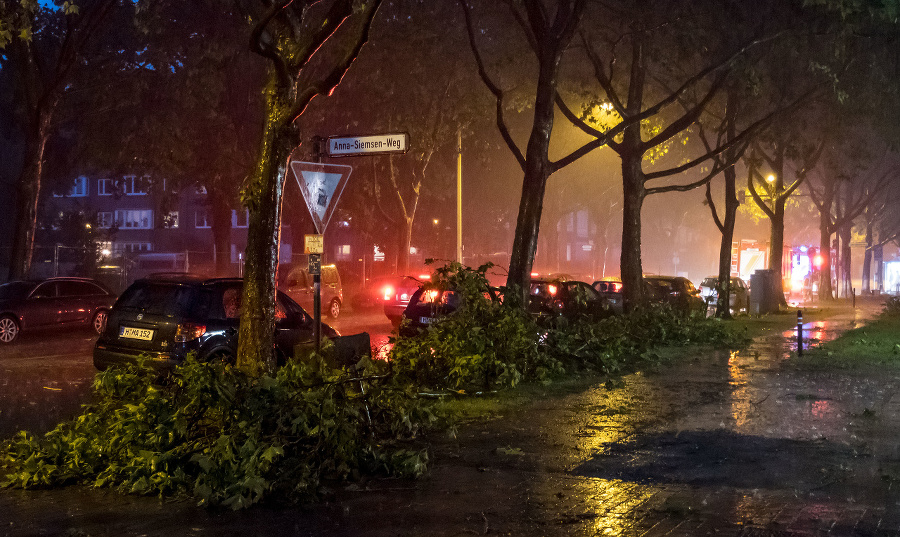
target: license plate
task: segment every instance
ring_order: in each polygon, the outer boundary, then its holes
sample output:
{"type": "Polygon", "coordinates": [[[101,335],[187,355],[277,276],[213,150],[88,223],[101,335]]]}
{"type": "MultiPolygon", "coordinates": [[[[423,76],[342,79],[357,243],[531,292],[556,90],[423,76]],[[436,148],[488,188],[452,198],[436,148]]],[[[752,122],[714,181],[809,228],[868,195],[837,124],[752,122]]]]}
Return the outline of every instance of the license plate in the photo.
{"type": "Polygon", "coordinates": [[[420,317],[420,323],[423,324],[431,324],[433,319],[429,317],[420,317]]]}
{"type": "Polygon", "coordinates": [[[154,330],[122,326],[120,329],[120,337],[122,338],[135,339],[149,341],[153,339],[154,330]]]}

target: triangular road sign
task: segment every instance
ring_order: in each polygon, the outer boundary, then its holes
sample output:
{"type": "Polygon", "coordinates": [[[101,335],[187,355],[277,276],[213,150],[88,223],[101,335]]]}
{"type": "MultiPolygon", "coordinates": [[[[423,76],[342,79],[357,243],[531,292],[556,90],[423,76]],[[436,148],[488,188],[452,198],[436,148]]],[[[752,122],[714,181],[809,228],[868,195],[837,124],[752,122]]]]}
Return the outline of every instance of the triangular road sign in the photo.
{"type": "Polygon", "coordinates": [[[323,234],[352,170],[352,166],[296,161],[291,161],[290,165],[307,206],[319,234],[323,234]]]}

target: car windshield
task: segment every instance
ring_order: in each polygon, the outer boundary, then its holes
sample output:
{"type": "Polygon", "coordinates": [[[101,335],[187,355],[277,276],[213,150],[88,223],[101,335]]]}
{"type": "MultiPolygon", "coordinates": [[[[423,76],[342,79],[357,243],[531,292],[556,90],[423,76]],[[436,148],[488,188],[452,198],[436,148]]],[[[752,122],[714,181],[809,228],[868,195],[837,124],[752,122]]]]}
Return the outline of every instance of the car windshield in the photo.
{"type": "Polygon", "coordinates": [[[0,300],[19,299],[26,298],[31,291],[35,286],[35,284],[30,282],[11,282],[1,285],[0,286],[0,300]]]}
{"type": "Polygon", "coordinates": [[[701,284],[702,287],[713,288],[716,286],[717,280],[718,279],[714,278],[710,277],[703,280],[701,284]]]}
{"type": "Polygon", "coordinates": [[[115,305],[116,309],[126,309],[139,310],[149,314],[158,315],[180,316],[188,314],[197,298],[193,288],[180,285],[163,284],[147,282],[139,283],[133,285],[123,293],[115,305]]]}

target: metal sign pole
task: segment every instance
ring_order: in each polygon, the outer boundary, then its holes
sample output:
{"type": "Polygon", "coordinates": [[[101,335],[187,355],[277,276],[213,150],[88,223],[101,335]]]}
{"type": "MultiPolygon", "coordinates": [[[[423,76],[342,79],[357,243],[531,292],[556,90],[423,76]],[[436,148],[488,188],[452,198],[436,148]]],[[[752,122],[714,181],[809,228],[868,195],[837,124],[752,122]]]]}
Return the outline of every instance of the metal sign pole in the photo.
{"type": "Polygon", "coordinates": [[[314,290],[313,301],[314,332],[315,352],[319,354],[321,345],[321,265],[320,254],[316,253],[310,253],[308,260],[308,271],[313,277],[314,290]]]}

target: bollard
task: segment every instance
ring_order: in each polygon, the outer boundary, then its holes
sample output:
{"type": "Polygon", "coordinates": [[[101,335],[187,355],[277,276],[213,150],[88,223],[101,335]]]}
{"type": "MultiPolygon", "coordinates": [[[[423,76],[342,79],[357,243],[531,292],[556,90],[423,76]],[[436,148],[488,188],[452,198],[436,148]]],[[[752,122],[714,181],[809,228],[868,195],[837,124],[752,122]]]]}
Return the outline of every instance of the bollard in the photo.
{"type": "Polygon", "coordinates": [[[798,309],[797,314],[797,352],[798,356],[802,356],[802,348],[803,330],[802,311],[798,309]]]}

